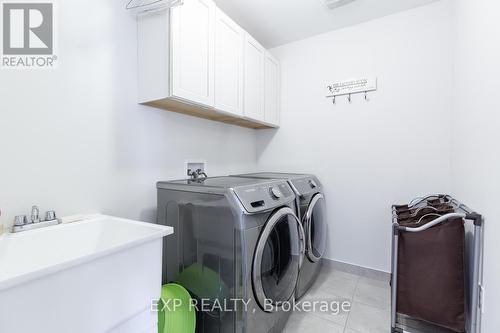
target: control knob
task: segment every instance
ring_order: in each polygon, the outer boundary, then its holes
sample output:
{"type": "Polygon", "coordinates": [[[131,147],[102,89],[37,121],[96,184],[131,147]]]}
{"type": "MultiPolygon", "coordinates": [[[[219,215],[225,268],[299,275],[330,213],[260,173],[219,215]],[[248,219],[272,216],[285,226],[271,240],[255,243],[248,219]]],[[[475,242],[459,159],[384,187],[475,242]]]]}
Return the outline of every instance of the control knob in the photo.
{"type": "Polygon", "coordinates": [[[270,190],[271,195],[274,199],[278,199],[282,197],[282,194],[278,187],[272,187],[270,190]]]}

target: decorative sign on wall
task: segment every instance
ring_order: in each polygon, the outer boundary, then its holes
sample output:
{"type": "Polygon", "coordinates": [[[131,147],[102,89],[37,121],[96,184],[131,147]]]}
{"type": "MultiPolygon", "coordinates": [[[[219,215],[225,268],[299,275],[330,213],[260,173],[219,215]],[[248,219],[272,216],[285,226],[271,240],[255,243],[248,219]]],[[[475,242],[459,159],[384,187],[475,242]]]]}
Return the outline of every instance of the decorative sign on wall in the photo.
{"type": "Polygon", "coordinates": [[[333,103],[335,103],[335,96],[341,96],[348,95],[349,102],[351,102],[351,95],[358,93],[365,93],[365,99],[368,100],[366,92],[377,90],[377,78],[363,78],[361,79],[353,79],[334,83],[327,85],[326,93],[326,97],[333,97],[333,103]]]}

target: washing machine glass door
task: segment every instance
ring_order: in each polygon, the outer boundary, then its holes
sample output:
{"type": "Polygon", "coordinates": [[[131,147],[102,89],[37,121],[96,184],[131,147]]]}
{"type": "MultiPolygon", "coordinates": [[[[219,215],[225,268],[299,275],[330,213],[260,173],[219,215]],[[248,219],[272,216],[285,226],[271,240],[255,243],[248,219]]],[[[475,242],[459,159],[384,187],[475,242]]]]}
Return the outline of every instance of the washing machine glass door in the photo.
{"type": "Polygon", "coordinates": [[[286,207],[278,210],[268,220],[260,236],[255,253],[253,265],[253,284],[256,298],[262,309],[268,312],[274,311],[273,306],[278,304],[283,301],[288,301],[293,295],[297,283],[299,271],[299,263],[302,249],[301,240],[302,227],[298,219],[292,209],[286,207]]]}
{"type": "Polygon", "coordinates": [[[325,210],[326,203],[324,197],[320,192],[312,198],[304,218],[303,224],[306,235],[306,255],[309,260],[313,262],[318,262],[324,255],[326,248],[327,227],[326,214],[326,208],[325,210]]]}

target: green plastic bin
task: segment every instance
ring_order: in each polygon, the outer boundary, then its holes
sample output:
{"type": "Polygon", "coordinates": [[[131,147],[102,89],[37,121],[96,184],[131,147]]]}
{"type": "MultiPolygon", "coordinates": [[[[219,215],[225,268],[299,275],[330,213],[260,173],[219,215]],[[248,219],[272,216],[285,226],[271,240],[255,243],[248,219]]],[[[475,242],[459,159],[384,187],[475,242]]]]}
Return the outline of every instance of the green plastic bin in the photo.
{"type": "Polygon", "coordinates": [[[178,284],[165,284],[162,288],[158,314],[158,333],[194,333],[196,328],[196,312],[194,308],[190,306],[191,302],[191,297],[188,291],[178,284]]]}

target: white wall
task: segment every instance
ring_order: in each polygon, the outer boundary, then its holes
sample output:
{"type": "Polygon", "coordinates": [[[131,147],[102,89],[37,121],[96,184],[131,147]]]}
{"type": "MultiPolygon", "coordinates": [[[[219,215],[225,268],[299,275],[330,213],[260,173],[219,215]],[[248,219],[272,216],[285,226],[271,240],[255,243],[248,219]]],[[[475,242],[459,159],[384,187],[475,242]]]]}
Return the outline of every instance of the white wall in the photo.
{"type": "Polygon", "coordinates": [[[450,188],[450,113],[452,72],[451,55],[451,9],[449,1],[442,1],[434,4],[282,46],[270,51],[282,61],[282,127],[278,131],[270,130],[258,136],[258,167],[262,170],[285,170],[317,174],[326,189],[330,224],[328,258],[385,271],[390,270],[390,204],[408,201],[412,196],[434,192],[447,192],[450,188]],[[325,85],[334,81],[365,76],[378,76],[379,90],[369,94],[370,102],[365,102],[362,95],[353,96],[352,104],[348,104],[345,98],[338,98],[336,107],[324,95],[325,85]]]}
{"type": "Polygon", "coordinates": [[[14,215],[28,213],[32,204],[37,204],[43,209],[54,209],[61,215],[99,211],[108,214],[151,221],[155,220],[156,200],[156,181],[184,177],[184,160],[191,158],[207,159],[210,175],[254,171],[256,164],[255,131],[141,106],[137,105],[136,22],[126,11],[124,1],[79,0],[70,2],[58,1],[59,67],[54,70],[0,71],[0,208],[4,214],[0,220],[10,225],[14,215]]]}
{"type": "Polygon", "coordinates": [[[500,6],[499,2],[484,0],[471,1],[467,0],[455,0],[454,5],[455,20],[454,29],[454,62],[453,119],[452,190],[456,196],[484,215],[485,221],[485,252],[484,265],[485,309],[482,332],[489,333],[498,332],[500,327],[500,288],[499,284],[500,272],[500,265],[498,245],[498,238],[500,234],[500,156],[499,152],[500,132],[500,106],[498,77],[500,77],[500,46],[499,42],[500,24],[498,17],[500,6]]]}
{"type": "Polygon", "coordinates": [[[463,0],[445,1],[283,46],[271,51],[282,60],[283,89],[282,94],[283,116],[281,129],[258,132],[136,105],[136,21],[124,11],[121,1],[79,1],[58,2],[59,67],[52,71],[0,71],[0,197],[1,221],[9,225],[14,215],[27,213],[32,204],[57,210],[60,215],[98,211],[119,216],[154,221],[156,201],[155,181],[184,177],[183,163],[188,158],[207,159],[212,175],[254,171],[257,153],[259,169],[316,173],[325,184],[331,220],[329,258],[389,271],[389,207],[391,203],[407,201],[414,194],[450,191],[486,216],[485,259],[486,309],[482,332],[496,332],[499,326],[500,292],[497,282],[500,271],[495,238],[500,232],[495,216],[500,213],[498,134],[500,123],[496,77],[500,74],[500,47],[497,42],[500,31],[497,16],[500,5],[487,0],[469,1],[463,0]],[[350,105],[341,97],[335,107],[323,96],[325,83],[357,76],[379,76],[379,91],[370,94],[368,103],[356,95],[350,105]]]}

